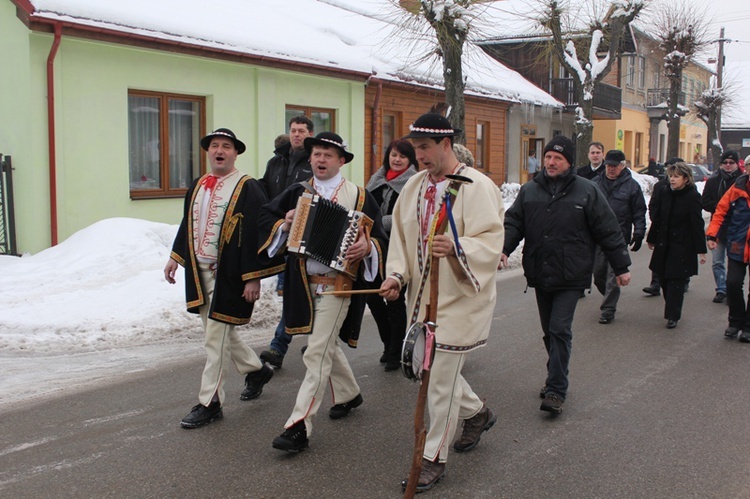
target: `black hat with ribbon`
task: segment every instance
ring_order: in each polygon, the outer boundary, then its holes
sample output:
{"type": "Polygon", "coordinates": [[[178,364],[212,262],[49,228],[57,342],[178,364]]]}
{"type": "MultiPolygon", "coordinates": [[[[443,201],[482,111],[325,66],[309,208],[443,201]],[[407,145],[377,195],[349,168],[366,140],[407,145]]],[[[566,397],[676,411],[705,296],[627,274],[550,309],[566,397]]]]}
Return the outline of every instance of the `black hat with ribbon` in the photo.
{"type": "Polygon", "coordinates": [[[200,144],[203,149],[207,151],[210,145],[212,139],[216,137],[222,137],[227,138],[233,142],[238,154],[242,154],[246,150],[246,146],[243,142],[236,138],[235,134],[230,129],[224,128],[219,128],[214,131],[210,134],[206,136],[201,139],[200,144]]]}
{"type": "Polygon", "coordinates": [[[311,154],[313,146],[335,147],[339,149],[345,159],[345,164],[353,161],[354,155],[347,150],[347,146],[342,137],[332,132],[321,132],[315,137],[309,137],[304,140],[304,146],[307,152],[311,154]]]}
{"type": "Polygon", "coordinates": [[[409,126],[411,132],[404,137],[409,139],[420,138],[446,137],[457,136],[463,131],[453,127],[448,119],[437,113],[426,113],[419,117],[414,123],[409,126]]]}

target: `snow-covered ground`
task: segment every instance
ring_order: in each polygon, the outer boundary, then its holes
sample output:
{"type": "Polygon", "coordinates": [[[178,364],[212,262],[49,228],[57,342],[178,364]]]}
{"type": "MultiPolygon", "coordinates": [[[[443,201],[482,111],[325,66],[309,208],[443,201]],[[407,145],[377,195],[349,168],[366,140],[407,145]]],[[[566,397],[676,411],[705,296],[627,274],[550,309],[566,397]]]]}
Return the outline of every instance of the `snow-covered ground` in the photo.
{"type": "MultiPolygon", "coordinates": [[[[192,356],[202,359],[202,333],[198,317],[185,312],[183,271],[178,272],[176,285],[169,285],[162,274],[178,226],[125,218],[115,218],[98,222],[77,233],[58,245],[36,254],[20,257],[0,256],[0,363],[3,381],[0,387],[0,407],[8,408],[11,404],[119,378],[158,366],[181,361],[192,356]]],[[[272,336],[282,309],[275,294],[275,277],[263,280],[263,292],[250,324],[237,329],[244,339],[258,350],[266,346],[272,336]]],[[[519,184],[507,184],[502,187],[506,208],[512,204],[520,188],[519,184]]],[[[654,178],[634,174],[649,198],[654,178]]],[[[519,267],[521,248],[511,255],[511,267],[519,267]]]]}

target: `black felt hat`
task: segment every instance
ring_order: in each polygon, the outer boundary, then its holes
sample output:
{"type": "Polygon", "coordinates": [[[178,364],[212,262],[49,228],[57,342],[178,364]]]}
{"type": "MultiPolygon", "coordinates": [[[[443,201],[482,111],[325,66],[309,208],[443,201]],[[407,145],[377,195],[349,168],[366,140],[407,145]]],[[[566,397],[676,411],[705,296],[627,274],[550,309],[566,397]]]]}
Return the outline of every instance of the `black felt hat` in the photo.
{"type": "Polygon", "coordinates": [[[315,137],[309,137],[304,140],[304,147],[308,153],[312,153],[312,147],[316,145],[331,147],[331,146],[336,147],[341,151],[345,159],[345,164],[353,161],[354,155],[347,150],[347,146],[343,139],[338,135],[332,132],[321,132],[315,137]]]}
{"type": "Polygon", "coordinates": [[[436,113],[426,113],[419,117],[410,127],[410,133],[404,138],[419,138],[442,137],[447,137],[456,136],[462,133],[462,130],[453,127],[449,121],[441,115],[436,113]]]}
{"type": "Polygon", "coordinates": [[[626,160],[625,154],[619,150],[611,150],[606,153],[604,164],[607,165],[614,166],[620,164],[626,160]]]}
{"type": "Polygon", "coordinates": [[[246,150],[246,146],[243,142],[236,138],[235,134],[230,129],[224,128],[219,128],[214,131],[210,134],[206,136],[201,139],[200,144],[203,149],[207,151],[212,139],[215,137],[222,137],[229,138],[233,142],[238,154],[242,154],[246,150]]]}

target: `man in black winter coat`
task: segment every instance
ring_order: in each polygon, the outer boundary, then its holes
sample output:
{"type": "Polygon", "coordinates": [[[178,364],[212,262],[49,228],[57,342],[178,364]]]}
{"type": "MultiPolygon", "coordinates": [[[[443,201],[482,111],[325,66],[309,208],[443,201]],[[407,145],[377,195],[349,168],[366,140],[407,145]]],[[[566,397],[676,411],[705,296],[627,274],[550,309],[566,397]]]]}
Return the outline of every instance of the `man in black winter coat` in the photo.
{"type": "Polygon", "coordinates": [[[513,205],[505,214],[505,240],[500,267],[507,266],[508,258],[521,241],[525,239],[522,262],[528,285],[534,288],[548,356],[546,383],[539,395],[544,399],[539,410],[561,414],[568,387],[568,371],[572,342],[572,324],[576,307],[581,291],[590,286],[596,246],[600,246],[615,273],[617,286],[626,286],[630,280],[629,266],[631,262],[619,223],[601,191],[590,181],[575,174],[571,166],[574,162],[575,147],[571,140],[563,136],[555,136],[544,148],[544,169],[534,180],[523,185],[513,205]]]}
{"type": "Polygon", "coordinates": [[[260,182],[265,190],[269,200],[273,200],[290,185],[294,183],[307,180],[312,177],[312,170],[309,160],[309,156],[304,147],[304,139],[314,135],[314,124],[308,117],[302,115],[292,117],[289,122],[289,142],[283,144],[274,151],[274,156],[267,162],[266,171],[260,182]]]}
{"type": "MultiPolygon", "coordinates": [[[[304,140],[309,137],[313,137],[314,124],[309,118],[303,115],[291,117],[289,124],[289,142],[276,148],[274,157],[268,161],[265,174],[260,181],[266,192],[269,200],[272,201],[290,185],[310,179],[313,175],[308,153],[304,146],[304,140]]],[[[274,337],[270,344],[269,349],[262,352],[259,358],[276,368],[281,368],[284,357],[292,340],[291,336],[286,333],[284,319],[282,317],[275,331],[274,337]]],[[[284,274],[279,274],[279,289],[283,289],[284,274]]]]}
{"type": "MultiPolygon", "coordinates": [[[[630,250],[635,252],[639,250],[646,232],[646,205],[643,192],[638,182],[633,179],[629,169],[625,167],[625,156],[623,152],[618,150],[612,150],[607,153],[604,161],[605,169],[604,175],[596,176],[593,181],[604,194],[620,225],[623,237],[627,244],[633,243],[630,250]]],[[[613,268],[609,265],[603,252],[597,248],[594,270],[594,282],[597,288],[604,296],[600,309],[601,313],[599,324],[608,324],[614,320],[616,309],[620,294],[620,289],[617,284],[613,268]]]]}
{"type": "Polygon", "coordinates": [[[604,145],[599,142],[590,142],[588,150],[588,154],[589,164],[578,168],[577,175],[585,178],[591,180],[604,172],[603,160],[604,154],[604,145]]]}
{"type": "MultiPolygon", "coordinates": [[[[706,182],[702,194],[701,203],[704,210],[710,212],[712,217],[721,198],[741,174],[739,167],[739,154],[733,150],[726,150],[721,156],[720,169],[713,173],[706,182]]],[[[727,255],[726,238],[726,226],[717,234],[716,247],[712,250],[712,269],[716,287],[716,292],[713,303],[724,303],[726,299],[726,269],[725,264],[727,255]]]]}

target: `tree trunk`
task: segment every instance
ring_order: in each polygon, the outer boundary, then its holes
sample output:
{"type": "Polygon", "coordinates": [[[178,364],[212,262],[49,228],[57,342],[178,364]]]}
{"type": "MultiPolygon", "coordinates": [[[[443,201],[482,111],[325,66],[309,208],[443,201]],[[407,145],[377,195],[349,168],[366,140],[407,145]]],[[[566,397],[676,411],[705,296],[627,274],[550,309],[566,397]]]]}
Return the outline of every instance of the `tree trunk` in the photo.
{"type": "Polygon", "coordinates": [[[462,130],[461,134],[455,138],[455,143],[466,144],[465,123],[465,110],[464,85],[462,67],[462,59],[464,35],[451,30],[442,30],[435,28],[443,54],[443,75],[445,86],[446,103],[450,106],[449,120],[454,127],[462,130]]]}
{"type": "Polygon", "coordinates": [[[575,164],[571,167],[582,166],[588,164],[588,148],[593,139],[593,98],[587,99],[584,98],[584,86],[580,84],[576,86],[576,96],[579,106],[576,110],[575,133],[576,153],[575,164]]]}
{"type": "Polygon", "coordinates": [[[720,159],[722,152],[722,148],[720,144],[716,144],[718,132],[717,127],[717,111],[714,109],[710,109],[708,114],[707,127],[708,128],[707,137],[709,149],[707,155],[710,159],[715,171],[717,169],[720,163],[720,159]]]}

